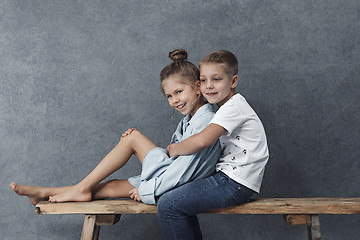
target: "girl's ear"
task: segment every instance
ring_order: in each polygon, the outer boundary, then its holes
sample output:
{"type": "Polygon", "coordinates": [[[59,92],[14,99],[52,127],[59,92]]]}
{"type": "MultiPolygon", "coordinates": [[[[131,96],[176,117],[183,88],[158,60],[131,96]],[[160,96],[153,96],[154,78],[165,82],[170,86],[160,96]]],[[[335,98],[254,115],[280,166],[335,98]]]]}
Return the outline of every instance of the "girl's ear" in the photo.
{"type": "Polygon", "coordinates": [[[200,92],[200,87],[201,83],[199,79],[195,84],[197,94],[200,94],[201,90],[200,92]]]}
{"type": "Polygon", "coordinates": [[[200,80],[197,80],[195,85],[200,88],[201,83],[200,80]]]}
{"type": "Polygon", "coordinates": [[[232,86],[230,87],[235,88],[236,87],[238,83],[239,77],[238,75],[234,75],[232,79],[232,86]]]}

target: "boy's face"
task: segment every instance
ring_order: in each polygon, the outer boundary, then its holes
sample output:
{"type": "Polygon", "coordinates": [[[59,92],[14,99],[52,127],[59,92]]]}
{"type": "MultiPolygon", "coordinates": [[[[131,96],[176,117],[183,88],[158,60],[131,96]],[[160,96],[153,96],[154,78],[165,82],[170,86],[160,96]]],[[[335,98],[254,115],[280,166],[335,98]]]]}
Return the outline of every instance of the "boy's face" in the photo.
{"type": "Polygon", "coordinates": [[[238,80],[238,76],[236,75],[233,76],[225,71],[225,67],[220,64],[212,63],[207,64],[202,64],[200,68],[200,89],[203,95],[209,103],[214,104],[221,106],[232,97],[235,93],[235,88],[237,84],[238,80]]]}

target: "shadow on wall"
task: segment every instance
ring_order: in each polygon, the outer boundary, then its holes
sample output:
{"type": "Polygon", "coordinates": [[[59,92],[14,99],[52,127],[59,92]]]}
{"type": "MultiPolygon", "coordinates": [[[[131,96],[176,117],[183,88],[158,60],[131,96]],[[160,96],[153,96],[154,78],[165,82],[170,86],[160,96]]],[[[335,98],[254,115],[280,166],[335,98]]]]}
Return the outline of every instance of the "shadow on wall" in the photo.
{"type": "Polygon", "coordinates": [[[252,76],[256,79],[244,89],[250,104],[258,114],[264,125],[267,134],[270,153],[270,157],[263,182],[261,196],[278,197],[310,197],[315,196],[320,197],[345,195],[343,188],[337,188],[345,178],[351,178],[355,173],[350,171],[352,166],[356,169],[356,160],[351,149],[355,149],[357,144],[350,140],[351,136],[356,137],[352,126],[356,126],[356,119],[359,119],[359,98],[355,92],[356,84],[346,80],[333,81],[329,82],[317,73],[304,74],[296,78],[288,73],[274,72],[252,76]],[[349,97],[344,100],[343,96],[347,92],[349,97]],[[349,176],[345,176],[343,172],[347,172],[349,176]]]}

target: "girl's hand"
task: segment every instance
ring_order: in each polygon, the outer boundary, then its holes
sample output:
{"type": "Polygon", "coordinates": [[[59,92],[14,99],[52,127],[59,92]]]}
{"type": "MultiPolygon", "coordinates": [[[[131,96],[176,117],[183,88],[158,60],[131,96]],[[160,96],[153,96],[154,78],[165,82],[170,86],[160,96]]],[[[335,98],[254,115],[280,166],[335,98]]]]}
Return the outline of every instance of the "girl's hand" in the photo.
{"type": "Polygon", "coordinates": [[[178,157],[179,155],[177,153],[178,143],[174,143],[167,146],[167,153],[169,157],[178,157]]]}
{"type": "Polygon", "coordinates": [[[125,137],[129,135],[134,131],[137,130],[135,128],[131,128],[129,129],[123,133],[120,139],[121,140],[125,137]]]}
{"type": "Polygon", "coordinates": [[[134,201],[138,201],[140,202],[142,201],[138,191],[138,188],[135,188],[133,189],[129,192],[130,198],[134,200],[134,201]]]}

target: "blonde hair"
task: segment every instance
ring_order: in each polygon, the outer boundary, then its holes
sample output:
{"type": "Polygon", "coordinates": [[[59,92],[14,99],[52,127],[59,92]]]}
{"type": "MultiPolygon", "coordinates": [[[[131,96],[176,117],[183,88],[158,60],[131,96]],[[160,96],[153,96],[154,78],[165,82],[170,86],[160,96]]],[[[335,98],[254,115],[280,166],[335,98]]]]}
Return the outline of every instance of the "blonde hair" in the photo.
{"type": "Polygon", "coordinates": [[[224,65],[225,71],[229,74],[233,76],[238,74],[238,61],[235,55],[229,51],[225,50],[217,50],[207,54],[200,60],[199,64],[200,68],[202,64],[215,63],[221,64],[224,65]]]}
{"type": "Polygon", "coordinates": [[[200,76],[198,68],[192,63],[188,61],[187,60],[187,51],[183,49],[177,49],[169,53],[169,58],[173,60],[173,62],[168,65],[161,70],[160,75],[161,82],[162,82],[170,76],[176,74],[180,74],[185,77],[187,77],[188,78],[184,78],[184,82],[186,81],[193,86],[194,86],[197,81],[199,80],[199,76],[200,76]]]}

